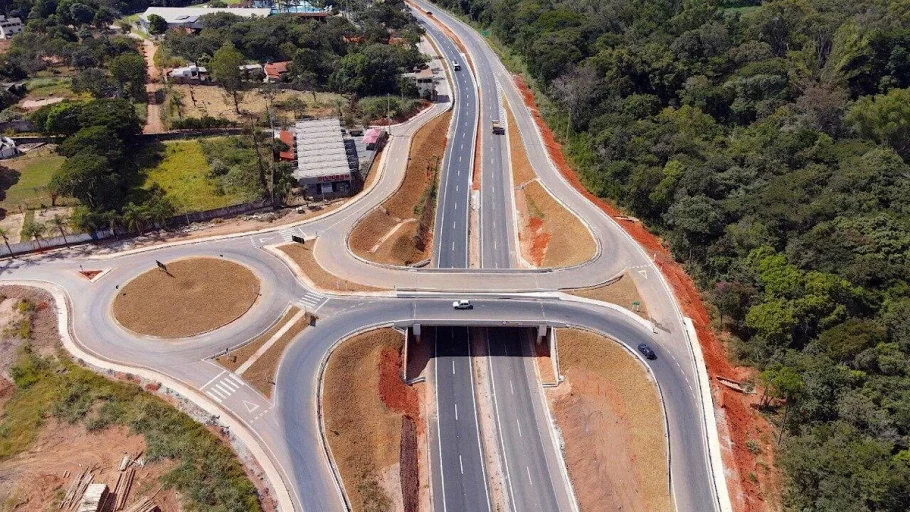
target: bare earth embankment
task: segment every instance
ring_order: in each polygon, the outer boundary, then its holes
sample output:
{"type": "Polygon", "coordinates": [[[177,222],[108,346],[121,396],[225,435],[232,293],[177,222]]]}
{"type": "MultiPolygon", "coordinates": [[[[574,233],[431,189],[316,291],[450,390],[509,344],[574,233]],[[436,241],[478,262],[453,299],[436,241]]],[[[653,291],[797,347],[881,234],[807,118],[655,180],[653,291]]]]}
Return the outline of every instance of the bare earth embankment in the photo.
{"type": "Polygon", "coordinates": [[[237,319],[249,310],[258,298],[260,282],[253,272],[242,265],[221,259],[209,258],[191,258],[166,263],[167,272],[156,268],[142,274],[123,286],[113,303],[113,313],[115,318],[123,327],[138,334],[167,338],[181,338],[195,335],[221,327],[237,319]]]}
{"type": "Polygon", "coordinates": [[[539,182],[529,161],[523,145],[520,132],[510,109],[506,106],[508,125],[508,136],[518,219],[520,248],[523,258],[536,267],[550,268],[577,265],[593,258],[596,251],[596,245],[589,231],[578,218],[561,205],[539,182]]]}
{"type": "Polygon", "coordinates": [[[302,274],[320,289],[339,292],[360,292],[377,291],[381,289],[345,280],[328,272],[317,262],[312,250],[318,240],[313,239],[302,243],[294,243],[282,245],[275,248],[287,256],[297,267],[296,271],[302,274]]]}
{"type": "Polygon", "coordinates": [[[407,168],[402,184],[384,203],[361,220],[350,233],[349,244],[354,253],[367,260],[391,265],[410,265],[429,258],[432,246],[432,234],[436,203],[436,194],[439,171],[446,145],[448,127],[452,112],[446,112],[427,123],[414,136],[411,143],[407,168]]]}
{"type": "Polygon", "coordinates": [[[565,290],[569,294],[609,303],[615,304],[635,312],[644,318],[648,318],[647,307],[641,297],[638,289],[632,277],[626,272],[617,280],[609,284],[592,287],[588,288],[565,290]]]}
{"type": "Polygon", "coordinates": [[[380,329],[358,335],[342,342],[331,354],[324,372],[322,403],[325,434],[333,457],[338,467],[345,489],[354,511],[414,511],[428,507],[425,423],[421,410],[420,398],[425,384],[408,386],[401,381],[403,335],[392,329],[380,329]]]}
{"type": "Polygon", "coordinates": [[[626,512],[630,511],[655,512],[672,510],[669,486],[665,420],[656,387],[641,362],[612,340],[589,332],[570,329],[559,329],[557,337],[561,372],[567,379],[558,387],[547,389],[547,398],[565,444],[564,453],[569,473],[581,510],[586,511],[626,512]]]}
{"type": "MultiPolygon", "coordinates": [[[[67,358],[60,341],[54,301],[45,291],[19,286],[4,286],[0,288],[0,512],[20,512],[72,510],[59,504],[69,489],[84,471],[90,471],[93,483],[107,484],[110,490],[117,488],[117,483],[132,477],[132,486],[119,488],[118,497],[126,508],[149,497],[162,511],[200,510],[205,498],[210,509],[274,510],[273,503],[250,482],[262,483],[261,475],[246,474],[217,429],[202,426],[170,406],[167,402],[140,389],[134,381],[121,376],[113,381],[78,366],[67,358]]],[[[78,504],[81,494],[74,495],[74,503],[78,504]]]]}

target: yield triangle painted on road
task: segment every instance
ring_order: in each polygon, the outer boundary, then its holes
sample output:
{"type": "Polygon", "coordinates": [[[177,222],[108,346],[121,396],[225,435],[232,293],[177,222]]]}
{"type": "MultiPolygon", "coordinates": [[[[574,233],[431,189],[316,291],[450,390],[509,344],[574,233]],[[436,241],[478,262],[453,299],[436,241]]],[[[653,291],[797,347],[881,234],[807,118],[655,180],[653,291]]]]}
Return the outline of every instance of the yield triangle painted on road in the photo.
{"type": "Polygon", "coordinates": [[[243,400],[243,403],[249,413],[251,413],[258,409],[260,407],[257,405],[252,403],[245,400],[243,400]]]}
{"type": "Polygon", "coordinates": [[[638,274],[639,273],[646,279],[648,278],[646,270],[642,269],[643,270],[638,270],[638,274]]]}

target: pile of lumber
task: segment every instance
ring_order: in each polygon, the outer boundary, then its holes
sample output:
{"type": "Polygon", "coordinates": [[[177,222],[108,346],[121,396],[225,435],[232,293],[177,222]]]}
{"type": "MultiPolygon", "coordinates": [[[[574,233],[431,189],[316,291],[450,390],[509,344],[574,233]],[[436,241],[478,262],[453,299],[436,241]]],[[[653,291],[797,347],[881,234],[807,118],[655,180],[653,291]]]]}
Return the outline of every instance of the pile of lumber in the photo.
{"type": "Polygon", "coordinates": [[[85,492],[88,487],[92,482],[94,477],[92,473],[95,468],[91,468],[83,471],[73,478],[68,486],[60,505],[59,509],[69,511],[74,510],[76,506],[80,503],[85,492]]]}
{"type": "Polygon", "coordinates": [[[157,512],[160,508],[148,497],[143,497],[134,503],[128,508],[124,512],[157,512]]]}
{"type": "Polygon", "coordinates": [[[135,468],[129,467],[124,471],[120,471],[118,474],[117,481],[114,488],[113,493],[115,497],[115,504],[112,510],[117,511],[123,510],[134,480],[135,474],[135,468]]]}

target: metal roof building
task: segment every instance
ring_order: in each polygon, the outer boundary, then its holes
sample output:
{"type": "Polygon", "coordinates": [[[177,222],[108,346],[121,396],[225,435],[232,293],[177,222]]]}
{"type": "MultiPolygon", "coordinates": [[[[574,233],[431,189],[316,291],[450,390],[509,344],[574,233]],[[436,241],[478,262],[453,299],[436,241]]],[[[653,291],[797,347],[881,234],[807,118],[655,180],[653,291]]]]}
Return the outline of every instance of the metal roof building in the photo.
{"type": "MultiPolygon", "coordinates": [[[[330,187],[326,186],[335,183],[344,182],[349,183],[345,191],[349,190],[352,177],[352,171],[358,168],[357,155],[344,140],[339,119],[302,120],[295,124],[295,139],[297,167],[293,174],[302,186],[319,185],[327,192],[330,187]]],[[[334,192],[342,192],[336,186],[334,192]]]]}
{"type": "Polygon", "coordinates": [[[148,32],[148,19],[150,15],[154,14],[164,18],[170,28],[181,28],[198,29],[203,28],[198,21],[201,16],[223,12],[246,18],[270,16],[271,12],[270,8],[221,8],[199,7],[149,7],[139,18],[139,24],[148,32]]]}

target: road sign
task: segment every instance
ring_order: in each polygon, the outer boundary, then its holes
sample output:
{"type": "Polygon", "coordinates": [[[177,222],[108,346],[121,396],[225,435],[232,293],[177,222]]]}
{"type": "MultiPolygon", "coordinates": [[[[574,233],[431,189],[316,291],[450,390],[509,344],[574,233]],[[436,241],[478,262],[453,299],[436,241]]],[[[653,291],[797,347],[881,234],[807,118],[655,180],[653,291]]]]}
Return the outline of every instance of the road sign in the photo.
{"type": "Polygon", "coordinates": [[[303,237],[295,235],[292,235],[292,241],[303,244],[305,243],[305,239],[303,237]]]}

